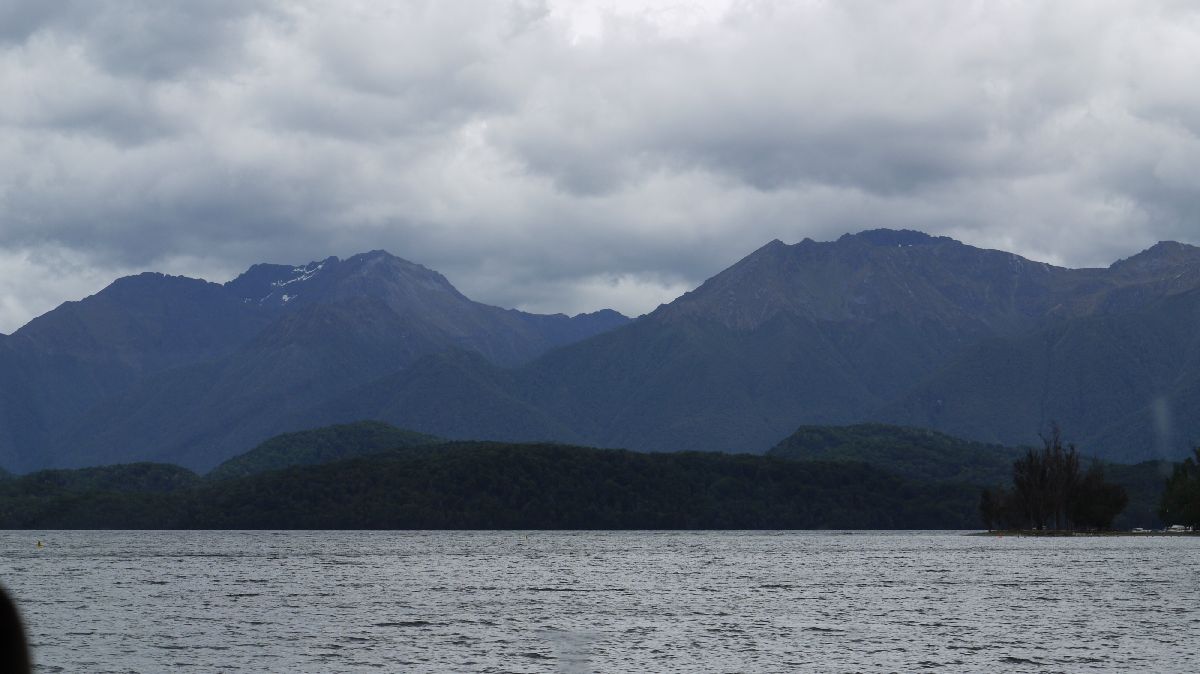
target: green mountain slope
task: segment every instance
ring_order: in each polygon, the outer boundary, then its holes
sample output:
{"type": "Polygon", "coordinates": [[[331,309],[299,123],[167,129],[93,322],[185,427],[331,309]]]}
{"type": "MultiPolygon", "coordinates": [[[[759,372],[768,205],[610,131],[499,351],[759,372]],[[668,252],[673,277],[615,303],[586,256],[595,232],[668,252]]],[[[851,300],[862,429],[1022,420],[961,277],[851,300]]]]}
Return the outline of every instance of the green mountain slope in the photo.
{"type": "Polygon", "coordinates": [[[803,463],[758,456],[691,453],[653,454],[552,445],[520,445],[496,443],[452,443],[430,446],[428,451],[394,452],[201,483],[165,493],[117,491],[108,485],[44,488],[24,479],[0,484],[0,528],[404,528],[691,529],[868,528],[968,528],[976,526],[976,489],[951,485],[932,489],[860,464],[803,463]]]}
{"type": "MultiPolygon", "coordinates": [[[[850,426],[804,426],[769,450],[767,455],[790,460],[863,463],[916,482],[966,484],[981,488],[1011,484],[1013,461],[1025,450],[969,441],[929,430],[880,424],[861,424],[850,426]]],[[[1172,463],[1164,461],[1152,461],[1133,464],[1104,462],[1106,479],[1127,489],[1129,504],[1114,524],[1119,528],[1163,526],[1156,513],[1166,479],[1170,475],[1172,463]]]]}
{"type": "Polygon", "coordinates": [[[284,434],[270,439],[246,453],[225,461],[206,475],[207,479],[224,480],[297,466],[322,464],[391,450],[440,443],[440,438],[401,429],[381,422],[364,421],[284,434]]]}
{"type": "MultiPolygon", "coordinates": [[[[489,442],[445,442],[373,421],[281,435],[224,465],[205,480],[177,466],[144,463],[73,470],[49,470],[0,481],[0,528],[829,528],[976,528],[979,488],[1007,481],[1016,450],[964,441],[935,432],[878,425],[800,428],[764,456],[686,452],[649,454],[549,444],[512,444],[489,442]]],[[[1154,513],[1170,463],[1107,464],[1108,478],[1130,490],[1130,504],[1117,526],[1158,526],[1154,513]]]]}
{"type": "Polygon", "coordinates": [[[768,456],[805,461],[845,461],[866,463],[911,480],[960,483],[989,486],[1006,482],[1011,475],[1013,461],[1019,456],[1019,449],[967,441],[930,430],[875,424],[862,424],[842,427],[824,426],[804,426],[768,451],[768,456]]]}
{"type": "Polygon", "coordinates": [[[175,465],[144,462],[136,463],[74,469],[56,469],[40,471],[14,478],[5,486],[10,489],[32,494],[59,492],[95,491],[135,493],[167,493],[198,486],[201,480],[195,473],[175,465]]]}
{"type": "Polygon", "coordinates": [[[70,528],[101,529],[105,528],[152,529],[171,526],[185,515],[186,494],[192,494],[202,481],[196,474],[174,465],[138,463],[71,470],[47,470],[0,481],[0,528],[70,528]]]}
{"type": "Polygon", "coordinates": [[[221,528],[548,528],[552,529],[827,528],[954,528],[975,526],[974,490],[963,488],[932,492],[863,465],[802,464],[763,457],[697,453],[651,454],[550,445],[509,445],[497,443],[457,443],[421,457],[383,456],[267,474],[206,489],[189,526],[221,528]]]}

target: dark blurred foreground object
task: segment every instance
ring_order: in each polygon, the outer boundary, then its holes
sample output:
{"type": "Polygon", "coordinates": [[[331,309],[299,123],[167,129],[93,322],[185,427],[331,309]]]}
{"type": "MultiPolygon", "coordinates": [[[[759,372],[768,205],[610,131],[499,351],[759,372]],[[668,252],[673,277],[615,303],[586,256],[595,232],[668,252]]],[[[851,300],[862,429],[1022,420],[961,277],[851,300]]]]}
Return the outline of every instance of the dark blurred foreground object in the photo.
{"type": "Polygon", "coordinates": [[[31,664],[23,626],[15,604],[4,590],[0,587],[0,672],[19,674],[27,674],[31,672],[31,664]]]}

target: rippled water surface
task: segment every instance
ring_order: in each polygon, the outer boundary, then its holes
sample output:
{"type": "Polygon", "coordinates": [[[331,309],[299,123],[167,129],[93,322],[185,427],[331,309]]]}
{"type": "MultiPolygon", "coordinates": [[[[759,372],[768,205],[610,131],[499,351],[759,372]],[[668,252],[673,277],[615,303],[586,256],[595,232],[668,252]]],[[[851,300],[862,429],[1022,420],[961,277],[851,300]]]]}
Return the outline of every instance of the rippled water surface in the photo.
{"type": "Polygon", "coordinates": [[[923,533],[265,532],[0,532],[0,581],[21,601],[40,672],[323,672],[780,671],[1200,671],[1200,538],[1005,538],[923,533]]]}

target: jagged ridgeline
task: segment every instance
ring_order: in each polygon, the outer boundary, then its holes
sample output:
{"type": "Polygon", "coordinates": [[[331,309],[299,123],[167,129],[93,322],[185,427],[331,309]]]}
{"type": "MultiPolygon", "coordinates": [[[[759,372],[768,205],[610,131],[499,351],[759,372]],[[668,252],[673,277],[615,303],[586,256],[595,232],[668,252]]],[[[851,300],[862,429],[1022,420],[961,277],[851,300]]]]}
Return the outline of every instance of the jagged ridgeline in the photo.
{"type": "Polygon", "coordinates": [[[876,229],[825,242],[769,243],[674,301],[632,322],[609,310],[575,317],[536,315],[473,303],[436,272],[380,251],[296,266],[257,265],[227,284],[149,274],[119,280],[97,295],[64,305],[0,340],[0,466],[17,471],[152,460],[204,471],[281,432],[375,418],[436,437],[514,442],[546,441],[649,451],[687,450],[763,452],[800,426],[878,422],[925,428],[981,443],[1011,446],[1038,443],[1037,432],[1056,420],[1088,454],[1123,462],[1182,458],[1200,439],[1200,248],[1167,241],[1103,269],[1066,269],[915,232],[876,229]]]}

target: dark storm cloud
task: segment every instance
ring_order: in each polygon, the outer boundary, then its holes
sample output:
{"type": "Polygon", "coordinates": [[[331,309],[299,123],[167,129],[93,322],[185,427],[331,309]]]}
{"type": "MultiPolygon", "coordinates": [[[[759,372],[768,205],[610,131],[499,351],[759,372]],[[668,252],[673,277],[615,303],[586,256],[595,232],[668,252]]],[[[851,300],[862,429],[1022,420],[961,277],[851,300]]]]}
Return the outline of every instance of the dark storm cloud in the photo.
{"type": "Polygon", "coordinates": [[[548,312],[588,310],[608,305],[636,313],[668,300],[773,238],[834,238],[847,231],[883,226],[916,228],[1067,265],[1107,264],[1164,238],[1200,242],[1200,188],[1192,177],[1200,158],[1200,94],[1192,81],[1200,68],[1200,14],[1188,3],[617,2],[337,3],[272,1],[166,2],[40,0],[0,5],[0,333],[61,301],[93,292],[112,276],[146,268],[223,278],[256,261],[297,262],[381,247],[440,270],[471,297],[548,312]]]}

